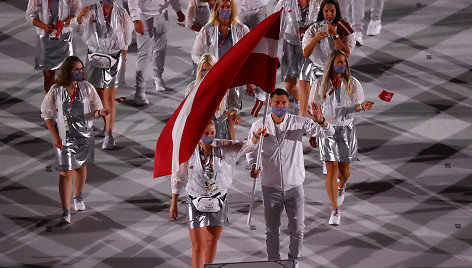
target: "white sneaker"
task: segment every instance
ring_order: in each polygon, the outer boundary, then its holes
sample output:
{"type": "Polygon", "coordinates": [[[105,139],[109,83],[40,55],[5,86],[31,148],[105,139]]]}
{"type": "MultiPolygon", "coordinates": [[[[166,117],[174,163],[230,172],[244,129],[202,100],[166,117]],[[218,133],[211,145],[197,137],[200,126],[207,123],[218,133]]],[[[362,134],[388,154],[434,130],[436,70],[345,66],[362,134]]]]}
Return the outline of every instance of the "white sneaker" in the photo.
{"type": "Polygon", "coordinates": [[[105,136],[102,146],[102,149],[105,150],[109,150],[114,149],[115,145],[115,141],[113,137],[107,133],[105,136]]]}
{"type": "Polygon", "coordinates": [[[83,199],[82,194],[78,194],[73,197],[74,205],[76,211],[82,211],[86,209],[83,199]]]}
{"type": "Polygon", "coordinates": [[[146,98],[145,93],[135,93],[134,100],[136,106],[141,106],[148,105],[149,103],[148,99],[146,98]]]}
{"type": "Polygon", "coordinates": [[[156,88],[156,91],[159,92],[165,91],[167,88],[163,79],[161,78],[163,77],[157,77],[155,78],[154,79],[155,84],[156,88]]]}
{"type": "Polygon", "coordinates": [[[368,26],[367,33],[368,36],[375,36],[379,34],[382,28],[381,21],[382,20],[371,20],[368,26]]]}
{"type": "Polygon", "coordinates": [[[332,210],[331,216],[329,220],[329,224],[332,225],[339,225],[340,223],[341,214],[339,208],[334,208],[336,209],[332,210]]]}
{"type": "Polygon", "coordinates": [[[354,34],[355,39],[356,41],[356,45],[361,46],[363,45],[363,32],[361,31],[356,31],[354,34]]]}
{"type": "Polygon", "coordinates": [[[66,209],[67,210],[64,210],[61,216],[61,222],[64,223],[70,224],[71,220],[71,216],[70,212],[66,209]]]}
{"type": "Polygon", "coordinates": [[[344,188],[340,188],[338,187],[337,201],[337,205],[340,206],[342,205],[345,197],[345,194],[346,184],[344,188]]]}

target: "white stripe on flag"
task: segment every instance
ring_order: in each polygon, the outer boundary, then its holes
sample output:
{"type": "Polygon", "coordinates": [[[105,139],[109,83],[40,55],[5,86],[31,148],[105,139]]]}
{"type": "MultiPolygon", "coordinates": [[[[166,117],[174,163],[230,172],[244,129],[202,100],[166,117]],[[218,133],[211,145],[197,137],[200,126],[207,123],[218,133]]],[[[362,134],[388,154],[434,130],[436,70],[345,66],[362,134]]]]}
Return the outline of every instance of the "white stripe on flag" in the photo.
{"type": "Polygon", "coordinates": [[[180,155],[179,155],[182,136],[186,123],[188,116],[192,110],[193,102],[199,86],[202,80],[195,87],[195,89],[190,92],[185,101],[175,121],[174,126],[172,130],[173,151],[172,156],[172,174],[176,174],[179,168],[179,161],[180,155]]]}
{"type": "Polygon", "coordinates": [[[260,42],[257,46],[253,51],[252,53],[256,53],[265,54],[272,58],[277,58],[278,46],[278,40],[270,38],[263,37],[260,42]]]}

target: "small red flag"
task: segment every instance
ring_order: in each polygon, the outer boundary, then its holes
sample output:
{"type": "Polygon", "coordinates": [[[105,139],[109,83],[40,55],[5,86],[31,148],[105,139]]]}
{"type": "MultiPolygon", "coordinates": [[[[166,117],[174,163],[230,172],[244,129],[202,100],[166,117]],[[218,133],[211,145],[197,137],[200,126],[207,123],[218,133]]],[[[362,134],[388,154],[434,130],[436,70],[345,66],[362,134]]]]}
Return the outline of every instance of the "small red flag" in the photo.
{"type": "Polygon", "coordinates": [[[120,103],[126,100],[128,98],[126,97],[120,97],[113,99],[118,102],[119,103],[120,103]]]}
{"type": "Polygon", "coordinates": [[[60,19],[56,24],[56,30],[57,30],[56,34],[55,39],[59,39],[58,38],[63,28],[63,23],[60,19]]]}
{"type": "Polygon", "coordinates": [[[354,31],[349,22],[346,21],[342,19],[340,21],[335,24],[335,26],[336,26],[341,30],[343,34],[347,36],[348,35],[352,34],[354,31]]]}
{"type": "Polygon", "coordinates": [[[389,91],[384,90],[379,94],[379,98],[384,101],[389,102],[390,102],[394,94],[393,92],[389,92],[389,91]]]}

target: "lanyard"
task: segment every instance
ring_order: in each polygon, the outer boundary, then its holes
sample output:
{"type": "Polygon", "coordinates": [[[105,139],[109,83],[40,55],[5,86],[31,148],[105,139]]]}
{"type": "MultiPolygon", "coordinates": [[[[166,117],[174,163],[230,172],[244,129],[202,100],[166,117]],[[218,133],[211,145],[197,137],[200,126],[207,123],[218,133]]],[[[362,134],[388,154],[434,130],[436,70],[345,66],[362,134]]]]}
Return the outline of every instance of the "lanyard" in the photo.
{"type": "Polygon", "coordinates": [[[231,32],[231,30],[229,29],[227,34],[225,36],[222,41],[218,46],[219,50],[225,42],[227,38],[231,32]]]}
{"type": "Polygon", "coordinates": [[[331,96],[335,90],[335,89],[339,88],[342,81],[342,78],[339,78],[334,82],[333,87],[329,93],[329,96],[331,96]]]}
{"type": "Polygon", "coordinates": [[[78,90],[78,83],[77,85],[74,89],[74,92],[72,96],[71,95],[71,100],[69,106],[70,109],[73,104],[78,90]]]}

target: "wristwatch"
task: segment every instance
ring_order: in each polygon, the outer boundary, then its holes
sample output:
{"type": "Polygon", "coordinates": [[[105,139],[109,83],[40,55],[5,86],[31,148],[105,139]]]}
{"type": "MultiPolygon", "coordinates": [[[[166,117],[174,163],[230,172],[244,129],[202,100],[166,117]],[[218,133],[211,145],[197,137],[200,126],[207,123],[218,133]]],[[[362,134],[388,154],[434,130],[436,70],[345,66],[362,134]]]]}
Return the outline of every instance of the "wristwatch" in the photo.
{"type": "Polygon", "coordinates": [[[332,36],[332,39],[335,40],[339,38],[339,35],[336,35],[332,36]]]}

